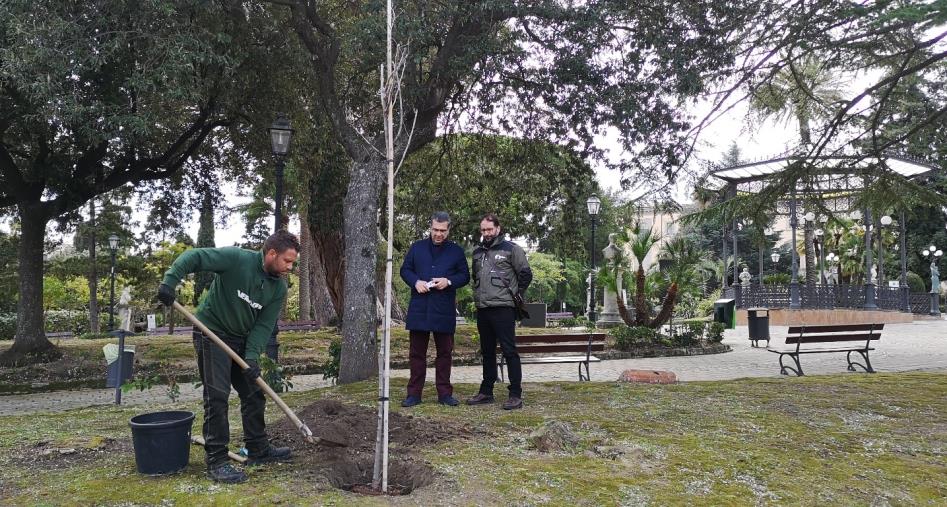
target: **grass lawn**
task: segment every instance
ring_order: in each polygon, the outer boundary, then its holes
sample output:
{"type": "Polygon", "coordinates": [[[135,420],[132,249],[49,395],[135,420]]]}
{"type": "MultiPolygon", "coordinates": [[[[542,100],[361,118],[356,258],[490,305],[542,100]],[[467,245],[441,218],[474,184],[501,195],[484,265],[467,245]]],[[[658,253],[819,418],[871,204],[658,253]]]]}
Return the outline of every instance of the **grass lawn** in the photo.
{"type": "MultiPolygon", "coordinates": [[[[251,469],[251,481],[237,486],[215,485],[203,478],[202,449],[192,446],[189,468],[177,475],[153,479],[136,474],[127,421],[133,415],[160,407],[100,407],[46,415],[0,417],[0,505],[256,505],[373,504],[613,505],[947,505],[947,373],[906,373],[902,374],[864,374],[689,383],[666,386],[583,383],[525,384],[527,408],[507,413],[494,406],[447,408],[429,401],[410,410],[393,407],[393,411],[413,415],[412,423],[474,430],[430,445],[392,446],[392,456],[410,454],[433,470],[434,483],[405,496],[386,499],[361,496],[333,488],[322,475],[303,465],[270,465],[251,469]],[[564,421],[580,438],[577,447],[546,454],[532,448],[528,435],[547,421],[564,421]]],[[[298,409],[325,397],[371,407],[377,392],[376,383],[365,383],[286,395],[289,405],[298,409]]],[[[476,386],[460,385],[457,394],[466,395],[476,391],[476,386]]],[[[186,406],[199,414],[194,428],[199,432],[201,413],[195,403],[186,406]]],[[[275,420],[282,416],[271,404],[267,416],[275,420]]],[[[403,382],[394,382],[393,390],[403,389],[403,382]]]]}

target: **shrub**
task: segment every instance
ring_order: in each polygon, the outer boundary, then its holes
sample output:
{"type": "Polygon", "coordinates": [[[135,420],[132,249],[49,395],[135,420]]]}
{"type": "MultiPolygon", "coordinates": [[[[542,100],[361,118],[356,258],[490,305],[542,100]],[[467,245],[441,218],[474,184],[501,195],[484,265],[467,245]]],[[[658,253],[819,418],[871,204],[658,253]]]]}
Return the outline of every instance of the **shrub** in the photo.
{"type": "Polygon", "coordinates": [[[791,281],[791,275],[787,273],[776,273],[764,276],[763,280],[765,285],[788,285],[791,281]]]}
{"type": "Polygon", "coordinates": [[[323,372],[323,379],[330,380],[334,383],[337,381],[340,370],[340,361],[342,348],[340,339],[333,339],[329,346],[328,352],[330,357],[329,360],[321,365],[323,372]]]}
{"type": "Polygon", "coordinates": [[[710,294],[696,303],[694,315],[696,317],[702,317],[712,315],[714,302],[720,298],[723,290],[719,288],[710,294]]]}
{"type": "Polygon", "coordinates": [[[724,324],[720,322],[711,322],[707,328],[706,339],[708,343],[719,343],[722,341],[725,328],[724,324]]]}
{"type": "Polygon", "coordinates": [[[652,345],[656,342],[657,332],[653,329],[647,327],[639,326],[632,327],[621,325],[610,330],[609,333],[614,339],[616,348],[625,351],[631,350],[637,347],[652,345]]]}
{"type": "Polygon", "coordinates": [[[919,275],[913,272],[908,272],[906,276],[909,288],[912,293],[922,293],[927,291],[925,282],[919,275]]]}
{"type": "Polygon", "coordinates": [[[78,336],[88,332],[88,323],[89,317],[88,312],[76,310],[47,310],[45,313],[45,332],[71,332],[75,335],[78,336]]]}
{"type": "Polygon", "coordinates": [[[16,324],[16,313],[0,313],[0,340],[14,340],[16,324]]]}

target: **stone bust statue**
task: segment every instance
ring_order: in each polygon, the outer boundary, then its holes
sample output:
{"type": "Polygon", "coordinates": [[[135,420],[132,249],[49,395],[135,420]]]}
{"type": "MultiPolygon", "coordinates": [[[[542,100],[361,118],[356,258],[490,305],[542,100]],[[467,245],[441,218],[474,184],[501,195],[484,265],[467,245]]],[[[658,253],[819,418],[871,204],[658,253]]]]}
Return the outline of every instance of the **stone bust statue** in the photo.
{"type": "Polygon", "coordinates": [[[742,285],[749,285],[752,279],[752,276],[749,271],[747,267],[743,267],[743,269],[739,276],[742,285]]]}

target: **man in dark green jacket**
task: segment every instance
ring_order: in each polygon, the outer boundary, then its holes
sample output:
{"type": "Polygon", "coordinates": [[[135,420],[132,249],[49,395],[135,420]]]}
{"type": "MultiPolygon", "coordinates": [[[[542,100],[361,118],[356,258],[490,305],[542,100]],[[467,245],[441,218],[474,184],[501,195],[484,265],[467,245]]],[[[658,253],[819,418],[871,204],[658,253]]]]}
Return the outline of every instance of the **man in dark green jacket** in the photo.
{"type": "Polygon", "coordinates": [[[279,231],[266,239],[262,251],[250,251],[234,247],[191,249],[181,254],[167,271],[158,291],[158,300],[168,307],[174,302],[176,288],[187,274],[204,271],[216,273],[207,295],[196,312],[196,317],[247,362],[250,367],[242,372],[226,353],[195,328],[193,336],[203,388],[204,413],[203,432],[209,478],[217,482],[236,483],[246,481],[246,474],[232,466],[228,460],[229,431],[228,402],[231,385],[238,392],[249,464],[288,460],[290,456],[290,449],[271,446],[265,432],[264,411],[266,402],[264,392],[254,383],[260,374],[258,361],[276,324],[287,293],[287,284],[284,277],[292,268],[300,248],[297,237],[285,231],[279,231]]]}

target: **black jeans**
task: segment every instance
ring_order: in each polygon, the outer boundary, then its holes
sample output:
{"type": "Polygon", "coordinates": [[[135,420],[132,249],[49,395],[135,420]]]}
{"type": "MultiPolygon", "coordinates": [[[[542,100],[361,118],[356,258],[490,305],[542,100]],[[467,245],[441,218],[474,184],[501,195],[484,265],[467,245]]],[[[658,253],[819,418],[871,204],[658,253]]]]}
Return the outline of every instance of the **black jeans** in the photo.
{"type": "Polygon", "coordinates": [[[479,392],[485,395],[493,395],[493,387],[497,380],[497,368],[496,347],[499,342],[507,367],[509,382],[509,396],[522,397],[522,390],[521,386],[522,374],[520,358],[516,349],[515,336],[515,315],[513,307],[491,307],[477,309],[477,326],[480,337],[481,352],[483,357],[483,379],[479,392]]]}
{"type": "MultiPolygon", "coordinates": [[[[233,362],[229,356],[201,332],[195,329],[193,333],[193,340],[197,355],[199,370],[203,386],[204,419],[202,432],[205,440],[206,462],[209,469],[228,462],[228,449],[230,434],[228,415],[228,402],[231,386],[237,390],[241,403],[241,413],[246,447],[251,455],[268,451],[269,444],[265,430],[264,413],[266,401],[263,391],[254,383],[248,381],[237,364],[233,362]]],[[[246,339],[217,335],[241,357],[245,357],[246,339]]]]}

